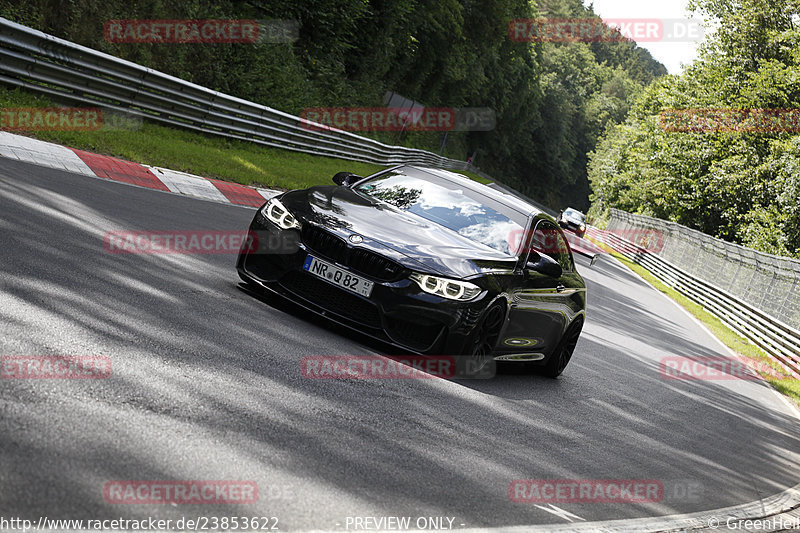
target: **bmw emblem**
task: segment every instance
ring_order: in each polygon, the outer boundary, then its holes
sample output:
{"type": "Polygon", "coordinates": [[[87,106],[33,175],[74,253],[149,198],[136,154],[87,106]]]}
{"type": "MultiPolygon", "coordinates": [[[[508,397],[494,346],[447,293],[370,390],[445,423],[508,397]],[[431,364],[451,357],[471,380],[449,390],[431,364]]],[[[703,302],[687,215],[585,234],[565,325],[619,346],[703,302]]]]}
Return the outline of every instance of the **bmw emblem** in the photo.
{"type": "Polygon", "coordinates": [[[349,236],[349,241],[354,244],[361,244],[363,241],[363,237],[357,234],[353,234],[349,236]]]}

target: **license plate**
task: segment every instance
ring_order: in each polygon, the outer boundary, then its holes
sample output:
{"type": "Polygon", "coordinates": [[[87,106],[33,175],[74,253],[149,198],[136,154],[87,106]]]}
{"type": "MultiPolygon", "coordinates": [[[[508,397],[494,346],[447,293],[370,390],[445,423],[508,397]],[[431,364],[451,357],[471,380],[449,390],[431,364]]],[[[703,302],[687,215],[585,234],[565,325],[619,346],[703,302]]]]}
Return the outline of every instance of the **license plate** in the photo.
{"type": "Polygon", "coordinates": [[[306,271],[340,287],[365,297],[369,297],[374,286],[373,282],[351,273],[334,265],[309,255],[308,255],[303,267],[306,271]]]}

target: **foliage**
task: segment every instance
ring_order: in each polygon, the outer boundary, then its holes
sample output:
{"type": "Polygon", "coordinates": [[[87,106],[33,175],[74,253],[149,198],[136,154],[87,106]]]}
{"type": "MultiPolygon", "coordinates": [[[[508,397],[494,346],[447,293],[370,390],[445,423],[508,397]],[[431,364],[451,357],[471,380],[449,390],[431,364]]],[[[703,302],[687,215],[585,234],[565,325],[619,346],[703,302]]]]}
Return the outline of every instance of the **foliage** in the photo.
{"type": "Polygon", "coordinates": [[[726,108],[731,109],[796,109],[800,103],[800,30],[797,25],[800,2],[796,0],[695,0],[694,7],[718,21],[718,31],[703,45],[699,59],[679,76],[664,77],[644,90],[634,104],[625,122],[607,130],[590,156],[589,175],[596,203],[671,220],[722,238],[774,254],[800,256],[800,190],[797,183],[800,166],[800,140],[797,123],[785,122],[783,131],[756,130],[691,132],[667,131],[660,126],[659,114],[670,109],[726,108]]]}
{"type": "Polygon", "coordinates": [[[266,2],[223,0],[33,0],[0,0],[0,15],[58,36],[164,72],[192,82],[294,114],[309,106],[381,106],[385,92],[392,91],[431,107],[487,107],[496,113],[497,123],[494,131],[449,132],[444,146],[442,133],[367,133],[384,142],[417,146],[463,160],[475,154],[475,163],[498,179],[556,208],[569,204],[585,210],[589,204],[589,189],[586,171],[587,153],[595,148],[598,135],[624,118],[633,99],[654,79],[666,73],[663,67],[634,43],[540,43],[516,42],[509,37],[509,21],[545,14],[551,17],[597,17],[581,0],[543,0],[541,6],[530,0],[271,0],[266,2]],[[194,19],[198,18],[290,19],[299,22],[299,39],[293,43],[229,44],[180,44],[112,43],[104,40],[103,22],[113,19],[194,19]]]}

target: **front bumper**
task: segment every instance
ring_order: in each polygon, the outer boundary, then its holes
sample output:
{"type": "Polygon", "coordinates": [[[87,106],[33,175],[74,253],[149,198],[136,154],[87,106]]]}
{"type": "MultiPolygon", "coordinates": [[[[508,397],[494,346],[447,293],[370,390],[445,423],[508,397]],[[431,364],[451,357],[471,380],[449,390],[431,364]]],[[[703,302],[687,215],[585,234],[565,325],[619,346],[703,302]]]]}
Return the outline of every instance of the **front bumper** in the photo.
{"type": "MultiPolygon", "coordinates": [[[[328,255],[308,245],[299,230],[281,230],[265,219],[258,211],[249,229],[258,237],[258,249],[242,251],[237,259],[237,270],[242,279],[255,284],[281,296],[308,310],[407,352],[435,355],[467,355],[473,332],[483,312],[494,299],[486,289],[477,298],[466,302],[454,301],[423,292],[407,275],[410,271],[406,271],[390,279],[382,279],[346,264],[347,251],[328,255]],[[374,282],[372,294],[367,298],[337,286],[304,270],[303,266],[309,254],[374,282]]],[[[363,246],[348,246],[349,249],[365,250],[363,246]]],[[[307,239],[315,244],[319,240],[307,239]]]]}
{"type": "Polygon", "coordinates": [[[563,228],[571,231],[579,235],[585,234],[585,227],[581,229],[580,225],[570,221],[559,220],[559,225],[563,228]]]}

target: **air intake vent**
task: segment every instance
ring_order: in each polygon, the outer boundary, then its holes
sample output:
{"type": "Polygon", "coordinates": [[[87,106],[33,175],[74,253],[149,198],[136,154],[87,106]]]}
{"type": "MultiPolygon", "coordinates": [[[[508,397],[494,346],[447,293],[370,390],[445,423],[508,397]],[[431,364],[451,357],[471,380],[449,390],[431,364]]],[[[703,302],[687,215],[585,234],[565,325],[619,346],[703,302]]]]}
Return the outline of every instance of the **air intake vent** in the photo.
{"type": "Polygon", "coordinates": [[[348,267],[357,273],[378,281],[396,281],[407,275],[407,269],[395,262],[371,251],[350,246],[341,238],[323,229],[306,223],[303,227],[302,236],[304,244],[313,252],[323,257],[348,267]]]}

